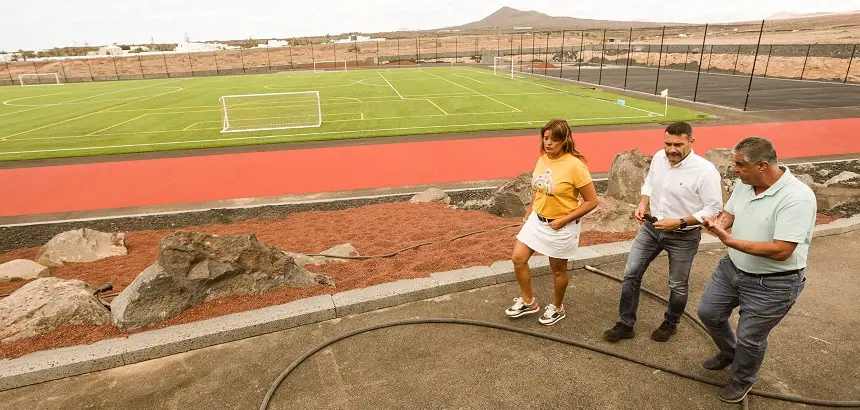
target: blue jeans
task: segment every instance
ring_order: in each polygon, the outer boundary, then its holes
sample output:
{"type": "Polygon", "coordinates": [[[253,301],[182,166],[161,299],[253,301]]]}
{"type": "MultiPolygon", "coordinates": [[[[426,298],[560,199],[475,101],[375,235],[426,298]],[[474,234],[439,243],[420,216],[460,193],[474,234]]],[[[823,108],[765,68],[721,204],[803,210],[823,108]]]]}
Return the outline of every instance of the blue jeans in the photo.
{"type": "Polygon", "coordinates": [[[628,326],[634,326],[636,321],[642,279],[648,267],[661,251],[666,250],[669,257],[669,269],[668,282],[670,291],[669,304],[663,320],[673,324],[678,324],[687,304],[688,294],[688,281],[691,267],[701,239],[701,229],[696,229],[685,231],[665,232],[658,230],[649,222],[644,222],[632,244],[625,269],[625,273],[622,283],[622,291],[619,308],[620,322],[628,326]]]}
{"type": "Polygon", "coordinates": [[[756,380],[758,371],[763,361],[767,345],[767,338],[770,332],[782,319],[792,307],[805,285],[805,269],[801,269],[796,273],[784,276],[762,277],[754,277],[740,271],[729,258],[725,257],[718,264],[699,304],[698,315],[707,328],[710,335],[724,357],[733,358],[732,369],[732,378],[741,383],[751,383],[756,380]],[[728,319],[734,308],[740,306],[737,338],[729,325],[728,319]]]}

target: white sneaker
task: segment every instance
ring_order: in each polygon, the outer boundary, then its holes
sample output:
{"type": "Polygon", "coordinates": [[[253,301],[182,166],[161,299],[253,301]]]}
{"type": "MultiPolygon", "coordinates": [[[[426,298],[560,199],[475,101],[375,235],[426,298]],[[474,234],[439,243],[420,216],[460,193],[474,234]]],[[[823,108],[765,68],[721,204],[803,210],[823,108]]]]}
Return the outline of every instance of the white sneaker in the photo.
{"type": "Polygon", "coordinates": [[[529,314],[537,313],[540,309],[535,297],[531,304],[525,304],[521,296],[517,298],[513,299],[515,303],[510,307],[505,310],[505,313],[508,317],[515,318],[529,314]]]}
{"type": "Polygon", "coordinates": [[[546,307],[544,312],[539,319],[539,323],[543,325],[549,326],[554,324],[560,320],[566,317],[563,305],[561,309],[559,309],[552,304],[546,305],[546,307]]]}

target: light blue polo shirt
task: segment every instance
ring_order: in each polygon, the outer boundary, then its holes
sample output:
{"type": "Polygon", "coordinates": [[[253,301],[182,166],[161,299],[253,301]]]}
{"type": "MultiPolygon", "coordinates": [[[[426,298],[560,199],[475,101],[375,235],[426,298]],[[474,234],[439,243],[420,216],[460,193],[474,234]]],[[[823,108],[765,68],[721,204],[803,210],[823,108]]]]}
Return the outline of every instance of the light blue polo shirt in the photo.
{"type": "Polygon", "coordinates": [[[816,198],[811,188],[793,176],[787,168],[779,167],[785,171],[776,183],[757,196],[752,186],[738,181],[736,187],[726,205],[725,210],[735,216],[731,236],[736,239],[760,242],[770,242],[780,240],[798,244],[791,256],[786,261],[778,261],[763,257],[747,254],[731,248],[728,251],[730,259],[740,270],[756,274],[767,274],[806,268],[808,251],[814,231],[817,209],[816,198]]]}

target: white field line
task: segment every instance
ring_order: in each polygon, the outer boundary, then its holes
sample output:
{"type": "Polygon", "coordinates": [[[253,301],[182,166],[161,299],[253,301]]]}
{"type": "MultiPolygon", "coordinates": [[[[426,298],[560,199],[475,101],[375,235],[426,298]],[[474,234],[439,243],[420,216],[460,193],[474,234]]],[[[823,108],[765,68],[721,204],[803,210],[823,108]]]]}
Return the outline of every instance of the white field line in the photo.
{"type": "MultiPolygon", "coordinates": [[[[512,79],[515,81],[533,85],[557,91],[562,94],[570,95],[573,92],[529,81],[518,79],[512,79]]],[[[649,111],[644,109],[637,108],[632,106],[624,105],[623,107],[648,113],[649,115],[658,116],[663,116],[663,114],[649,111]]],[[[586,96],[586,98],[591,98],[598,101],[611,104],[615,104],[614,102],[601,99],[596,97],[586,96]]],[[[469,70],[471,72],[480,72],[480,70],[475,69],[475,70],[464,68],[469,70]]],[[[485,73],[481,72],[482,74],[493,75],[489,73],[485,73]]]]}
{"type": "Polygon", "coordinates": [[[150,114],[146,113],[139,116],[130,119],[107,127],[91,133],[86,135],[88,136],[92,136],[98,134],[102,132],[119,126],[136,120],[146,116],[150,114]]]}
{"type": "MultiPolygon", "coordinates": [[[[31,108],[10,113],[0,114],[0,117],[34,110],[48,107],[64,105],[66,104],[106,95],[135,90],[154,87],[161,85],[164,86],[164,84],[154,84],[146,86],[124,89],[80,98],[59,103],[47,104],[38,106],[31,108]]],[[[4,105],[15,106],[14,104],[7,104],[10,102],[23,99],[42,97],[40,96],[35,96],[31,97],[25,97],[8,100],[3,102],[4,105]]],[[[167,87],[175,88],[176,87],[168,86],[167,87]]],[[[56,94],[48,94],[52,96],[56,94]]]]}
{"type": "Polygon", "coordinates": [[[457,86],[463,88],[476,94],[482,96],[514,110],[514,112],[522,112],[521,110],[515,107],[511,106],[491,97],[473,90],[469,88],[459,84],[452,81],[429,72],[425,72],[425,74],[441,79],[457,86]]]}
{"type": "MultiPolygon", "coordinates": [[[[256,136],[216,139],[207,139],[183,141],[172,141],[155,143],[114,145],[38,150],[0,152],[0,156],[37,153],[61,152],[95,150],[100,150],[122,148],[147,147],[218,142],[248,140],[256,140],[315,135],[326,135],[351,134],[365,132],[396,131],[405,131],[423,129],[462,128],[476,126],[511,125],[520,124],[543,124],[547,119],[538,119],[530,121],[496,122],[492,123],[459,124],[407,127],[400,127],[373,129],[353,130],[310,133],[283,134],[262,136],[256,136]]],[[[569,119],[568,121],[608,120],[615,119],[638,118],[649,118],[645,116],[638,116],[636,117],[610,117],[569,119]]]]}
{"type": "Polygon", "coordinates": [[[461,75],[454,73],[456,74],[452,74],[455,76],[467,79],[472,81],[477,82],[481,84],[488,84],[484,82],[473,78],[461,75]]]}
{"type": "Polygon", "coordinates": [[[404,99],[404,98],[397,90],[382,74],[383,73],[378,73],[380,77],[382,77],[385,81],[398,96],[402,99],[404,99]]]}

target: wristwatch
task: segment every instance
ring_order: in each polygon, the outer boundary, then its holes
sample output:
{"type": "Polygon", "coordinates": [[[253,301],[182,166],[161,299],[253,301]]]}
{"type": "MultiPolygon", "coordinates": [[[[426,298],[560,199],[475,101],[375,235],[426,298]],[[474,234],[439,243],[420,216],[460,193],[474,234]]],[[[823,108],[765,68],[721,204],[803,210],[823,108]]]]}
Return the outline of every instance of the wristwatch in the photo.
{"type": "Polygon", "coordinates": [[[684,229],[688,227],[687,223],[685,219],[681,219],[679,229],[684,229]]]}

